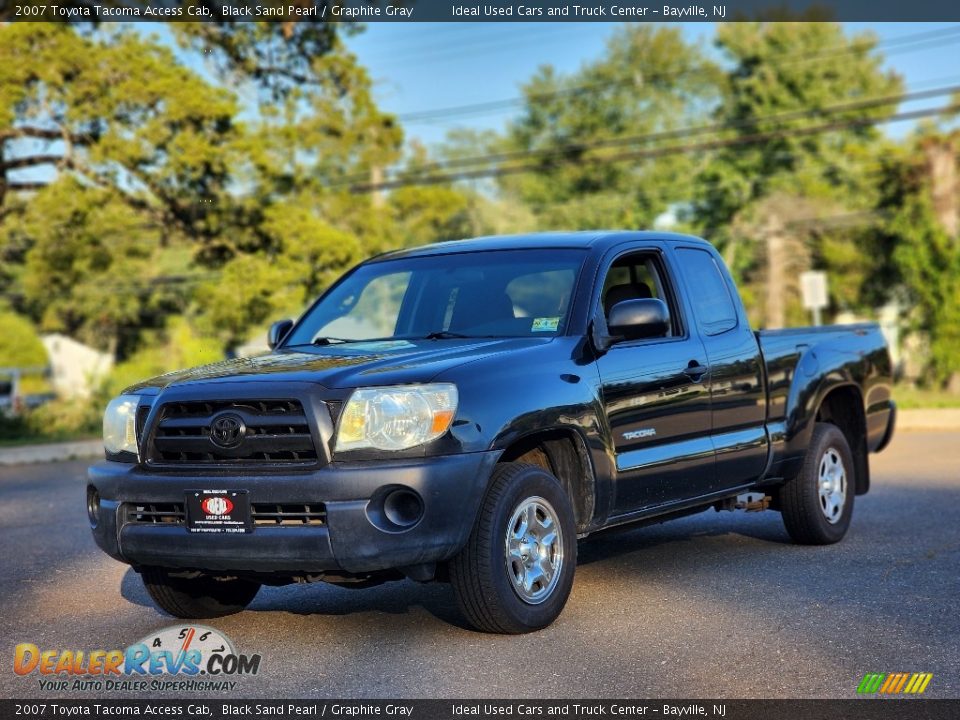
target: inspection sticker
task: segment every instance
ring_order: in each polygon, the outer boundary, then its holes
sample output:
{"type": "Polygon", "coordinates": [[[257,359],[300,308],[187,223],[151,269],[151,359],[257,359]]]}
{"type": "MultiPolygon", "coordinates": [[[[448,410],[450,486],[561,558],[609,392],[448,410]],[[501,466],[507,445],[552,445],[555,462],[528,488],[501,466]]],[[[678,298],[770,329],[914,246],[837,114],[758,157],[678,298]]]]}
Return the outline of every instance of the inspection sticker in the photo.
{"type": "Polygon", "coordinates": [[[549,332],[556,331],[559,325],[560,317],[545,317],[543,318],[535,318],[532,323],[531,331],[536,332],[549,332]]]}

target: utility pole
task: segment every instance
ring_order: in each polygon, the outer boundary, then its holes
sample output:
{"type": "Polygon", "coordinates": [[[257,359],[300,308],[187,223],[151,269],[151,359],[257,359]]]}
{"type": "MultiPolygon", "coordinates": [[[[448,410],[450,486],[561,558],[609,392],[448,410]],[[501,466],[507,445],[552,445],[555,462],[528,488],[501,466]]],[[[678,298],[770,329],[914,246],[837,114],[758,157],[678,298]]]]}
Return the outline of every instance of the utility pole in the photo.
{"type": "Polygon", "coordinates": [[[952,238],[956,239],[960,233],[960,185],[958,181],[956,147],[956,138],[952,137],[932,138],[925,142],[924,147],[931,184],[931,192],[934,212],[938,221],[952,238]]]}
{"type": "MultiPolygon", "coordinates": [[[[957,173],[957,132],[949,136],[931,138],[925,141],[923,148],[925,152],[930,180],[933,209],[937,220],[955,243],[960,243],[960,185],[957,173]]],[[[960,372],[954,370],[947,381],[947,388],[954,393],[960,393],[960,372]]]]}
{"type": "Polygon", "coordinates": [[[370,184],[373,189],[371,195],[371,203],[374,208],[379,209],[385,205],[385,197],[384,190],[380,187],[384,181],[384,170],[382,166],[378,164],[373,164],[370,169],[370,184]]]}
{"type": "Polygon", "coordinates": [[[782,224],[778,217],[771,217],[766,226],[767,281],[766,292],[766,328],[775,329],[784,327],[785,321],[786,254],[786,241],[782,224]]]}

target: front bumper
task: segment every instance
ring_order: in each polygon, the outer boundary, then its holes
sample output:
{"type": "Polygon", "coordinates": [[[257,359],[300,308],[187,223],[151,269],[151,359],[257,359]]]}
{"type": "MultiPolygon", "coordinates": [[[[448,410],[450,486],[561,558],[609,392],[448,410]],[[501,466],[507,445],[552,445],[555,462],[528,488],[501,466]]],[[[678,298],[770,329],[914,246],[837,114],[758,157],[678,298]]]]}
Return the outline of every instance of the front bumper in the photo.
{"type": "Polygon", "coordinates": [[[112,557],[135,566],[151,565],[239,573],[315,574],[364,573],[450,559],[466,543],[499,452],[485,452],[394,461],[332,463],[314,471],[279,474],[235,473],[159,473],[131,464],[103,461],[88,469],[89,484],[99,494],[99,519],[92,531],[98,546],[112,557]],[[323,503],[326,507],[326,523],[320,526],[258,526],[246,534],[197,534],[188,532],[185,525],[140,524],[126,521],[123,504],[182,503],[188,490],[206,489],[248,490],[251,503],[323,503]],[[409,529],[387,528],[377,512],[377,503],[391,489],[408,488],[419,495],[423,503],[423,517],[409,529]]]}

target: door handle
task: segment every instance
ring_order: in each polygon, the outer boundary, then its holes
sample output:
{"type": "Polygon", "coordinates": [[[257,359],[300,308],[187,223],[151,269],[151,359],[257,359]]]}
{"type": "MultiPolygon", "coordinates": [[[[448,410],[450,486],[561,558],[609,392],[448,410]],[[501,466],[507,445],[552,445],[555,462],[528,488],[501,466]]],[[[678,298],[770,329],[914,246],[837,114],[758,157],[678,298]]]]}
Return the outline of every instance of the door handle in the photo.
{"type": "Polygon", "coordinates": [[[709,366],[705,366],[694,360],[691,360],[687,367],[684,369],[683,373],[693,381],[698,383],[709,370],[709,366]]]}

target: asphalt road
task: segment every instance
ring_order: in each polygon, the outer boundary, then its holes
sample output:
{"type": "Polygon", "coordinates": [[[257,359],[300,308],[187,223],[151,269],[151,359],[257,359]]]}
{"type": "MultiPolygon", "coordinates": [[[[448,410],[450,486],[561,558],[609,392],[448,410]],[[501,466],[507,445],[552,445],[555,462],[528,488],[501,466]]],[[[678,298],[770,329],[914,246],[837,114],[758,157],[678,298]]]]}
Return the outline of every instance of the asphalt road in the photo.
{"type": "MultiPolygon", "coordinates": [[[[564,614],[549,630],[523,637],[490,636],[464,629],[448,586],[392,583],[368,590],[346,590],[322,584],[263,589],[248,612],[208,623],[231,637],[240,652],[263,654],[260,675],[243,678],[233,697],[545,697],[720,698],[851,697],[865,672],[933,672],[927,697],[960,697],[960,433],[903,433],[873,463],[873,490],[857,500],[851,532],[840,545],[813,548],[790,545],[778,513],[705,513],[661,525],[633,529],[582,542],[575,586],[564,614]]],[[[84,463],[75,462],[0,469],[0,654],[0,691],[3,697],[92,697],[80,692],[40,693],[36,677],[16,677],[11,670],[14,645],[26,641],[50,649],[122,648],[151,632],[176,622],[153,608],[135,573],[98,552],[90,536],[84,510],[84,463]]]]}

